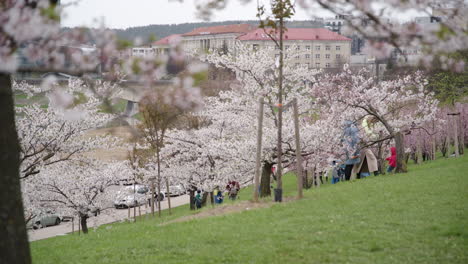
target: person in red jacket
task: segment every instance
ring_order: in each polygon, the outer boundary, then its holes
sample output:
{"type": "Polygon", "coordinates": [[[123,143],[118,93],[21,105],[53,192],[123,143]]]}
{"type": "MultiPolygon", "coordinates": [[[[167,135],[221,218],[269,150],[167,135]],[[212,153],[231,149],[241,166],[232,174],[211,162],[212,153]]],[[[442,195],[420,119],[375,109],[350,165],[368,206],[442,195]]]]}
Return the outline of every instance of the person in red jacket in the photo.
{"type": "Polygon", "coordinates": [[[395,169],[396,165],[396,149],[395,147],[391,147],[391,156],[386,158],[386,159],[389,163],[389,166],[387,170],[388,173],[392,172],[395,169]]]}

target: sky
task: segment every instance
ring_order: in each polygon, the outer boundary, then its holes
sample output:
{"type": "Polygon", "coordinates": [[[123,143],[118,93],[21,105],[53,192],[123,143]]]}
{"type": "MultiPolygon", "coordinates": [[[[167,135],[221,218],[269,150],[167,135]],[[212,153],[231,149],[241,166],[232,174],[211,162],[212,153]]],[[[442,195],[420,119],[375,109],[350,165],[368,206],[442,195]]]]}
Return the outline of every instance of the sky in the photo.
{"type": "MultiPolygon", "coordinates": [[[[62,26],[98,26],[103,19],[106,26],[112,28],[125,28],[137,26],[144,26],[154,24],[176,24],[203,21],[195,17],[195,2],[198,0],[185,0],[182,2],[175,0],[70,0],[61,0],[62,4],[67,5],[77,2],[76,5],[67,6],[65,10],[66,15],[62,19],[62,26]]],[[[243,4],[238,0],[230,0],[227,7],[223,10],[219,11],[215,11],[215,15],[210,21],[242,20],[256,20],[256,0],[252,0],[247,4],[243,4]]],[[[292,20],[305,20],[310,18],[305,10],[298,10],[292,20]]],[[[325,12],[322,14],[330,16],[332,15],[325,12]]]]}
{"type": "MultiPolygon", "coordinates": [[[[65,16],[62,17],[62,25],[70,27],[79,26],[95,27],[100,26],[102,21],[106,27],[124,29],[130,27],[151,25],[154,24],[176,24],[203,21],[195,16],[196,11],[195,4],[204,0],[94,0],[62,0],[61,2],[65,7],[65,16]]],[[[223,10],[217,10],[211,21],[242,20],[256,20],[256,13],[257,1],[268,6],[269,0],[250,0],[249,4],[242,4],[240,0],[229,0],[227,7],[223,10]]],[[[296,13],[292,19],[295,20],[307,20],[312,17],[307,13],[312,11],[296,8],[296,13]]],[[[402,20],[408,20],[416,15],[415,13],[404,14],[400,13],[388,15],[391,17],[396,17],[402,20]]],[[[314,9],[314,15],[322,17],[333,17],[333,15],[327,11],[314,9]]]]}

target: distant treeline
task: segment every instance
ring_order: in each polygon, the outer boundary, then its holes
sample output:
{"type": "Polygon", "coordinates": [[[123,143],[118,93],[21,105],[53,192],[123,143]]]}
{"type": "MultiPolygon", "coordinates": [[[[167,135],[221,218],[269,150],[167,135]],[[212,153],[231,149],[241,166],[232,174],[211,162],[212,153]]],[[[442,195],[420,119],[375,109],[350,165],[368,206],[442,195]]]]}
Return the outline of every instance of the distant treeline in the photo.
{"type": "MultiPolygon", "coordinates": [[[[132,27],[125,29],[114,29],[119,38],[126,40],[133,41],[138,38],[145,43],[147,43],[154,39],[158,40],[172,34],[180,34],[189,32],[196,28],[201,27],[206,27],[222,25],[236,24],[245,23],[254,25],[258,25],[258,21],[254,20],[250,20],[244,21],[239,20],[237,21],[209,22],[191,23],[176,24],[158,25],[152,25],[136,27],[132,27]]],[[[300,27],[305,28],[318,28],[323,27],[323,23],[319,21],[291,21],[287,23],[287,27],[296,28],[300,27]]]]}

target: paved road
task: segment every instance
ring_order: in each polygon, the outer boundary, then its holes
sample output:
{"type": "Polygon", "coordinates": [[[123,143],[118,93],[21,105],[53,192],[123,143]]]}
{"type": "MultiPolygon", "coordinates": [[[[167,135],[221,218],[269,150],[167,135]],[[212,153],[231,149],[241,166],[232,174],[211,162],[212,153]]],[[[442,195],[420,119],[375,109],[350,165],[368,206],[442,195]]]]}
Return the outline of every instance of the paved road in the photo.
{"type": "MultiPolygon", "coordinates": [[[[64,235],[68,233],[72,232],[72,222],[62,222],[61,224],[56,226],[52,226],[45,228],[37,230],[32,230],[28,232],[29,241],[39,240],[51,237],[64,235]]],[[[128,218],[128,209],[109,209],[102,212],[99,216],[88,219],[88,228],[92,229],[93,227],[118,221],[128,218]]],[[[187,204],[189,203],[189,195],[183,195],[176,197],[171,197],[171,207],[175,207],[187,204]]],[[[141,206],[141,215],[152,212],[151,211],[150,207],[141,206]]],[[[168,209],[167,198],[161,202],[161,206],[162,210],[168,209]]],[[[78,229],[77,222],[75,219],[75,232],[78,229]]],[[[133,217],[133,208],[131,208],[131,214],[133,217]]],[[[138,207],[136,211],[138,213],[138,207]]]]}

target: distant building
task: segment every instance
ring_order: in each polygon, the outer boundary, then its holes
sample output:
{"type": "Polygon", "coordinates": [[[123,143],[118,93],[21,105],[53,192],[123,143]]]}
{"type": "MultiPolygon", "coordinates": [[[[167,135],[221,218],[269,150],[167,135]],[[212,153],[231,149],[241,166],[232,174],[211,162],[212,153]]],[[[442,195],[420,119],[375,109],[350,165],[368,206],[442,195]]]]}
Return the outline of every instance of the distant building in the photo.
{"type": "MultiPolygon", "coordinates": [[[[333,18],[328,18],[324,19],[325,28],[344,36],[348,37],[352,40],[351,45],[351,54],[357,54],[362,52],[365,42],[364,38],[358,34],[354,33],[350,34],[344,34],[343,29],[348,23],[348,21],[360,19],[351,15],[337,15],[333,18]]],[[[360,21],[361,26],[367,25],[367,20],[360,21]]]]}
{"type": "MultiPolygon", "coordinates": [[[[330,68],[341,67],[344,63],[348,63],[351,55],[351,39],[340,35],[327,29],[321,28],[289,28],[283,37],[284,43],[285,55],[288,56],[288,50],[294,47],[295,51],[292,60],[296,66],[304,66],[310,68],[330,68]]],[[[236,38],[246,45],[251,46],[253,50],[264,48],[270,48],[273,56],[279,56],[279,51],[275,44],[265,32],[263,29],[257,29],[236,38]]]]}
{"type": "Polygon", "coordinates": [[[131,56],[136,57],[144,57],[153,56],[155,55],[155,51],[152,45],[148,45],[144,46],[134,47],[131,49],[131,56]]]}
{"type": "Polygon", "coordinates": [[[153,43],[153,47],[156,55],[161,55],[168,54],[171,44],[175,44],[176,42],[181,41],[181,34],[174,34],[167,36],[153,43]]]}
{"type": "Polygon", "coordinates": [[[185,50],[206,51],[211,49],[228,50],[232,47],[237,37],[245,34],[255,29],[255,26],[248,24],[235,24],[233,25],[227,25],[208,27],[203,27],[197,28],[190,32],[182,34],[183,41],[183,45],[185,50]]]}

